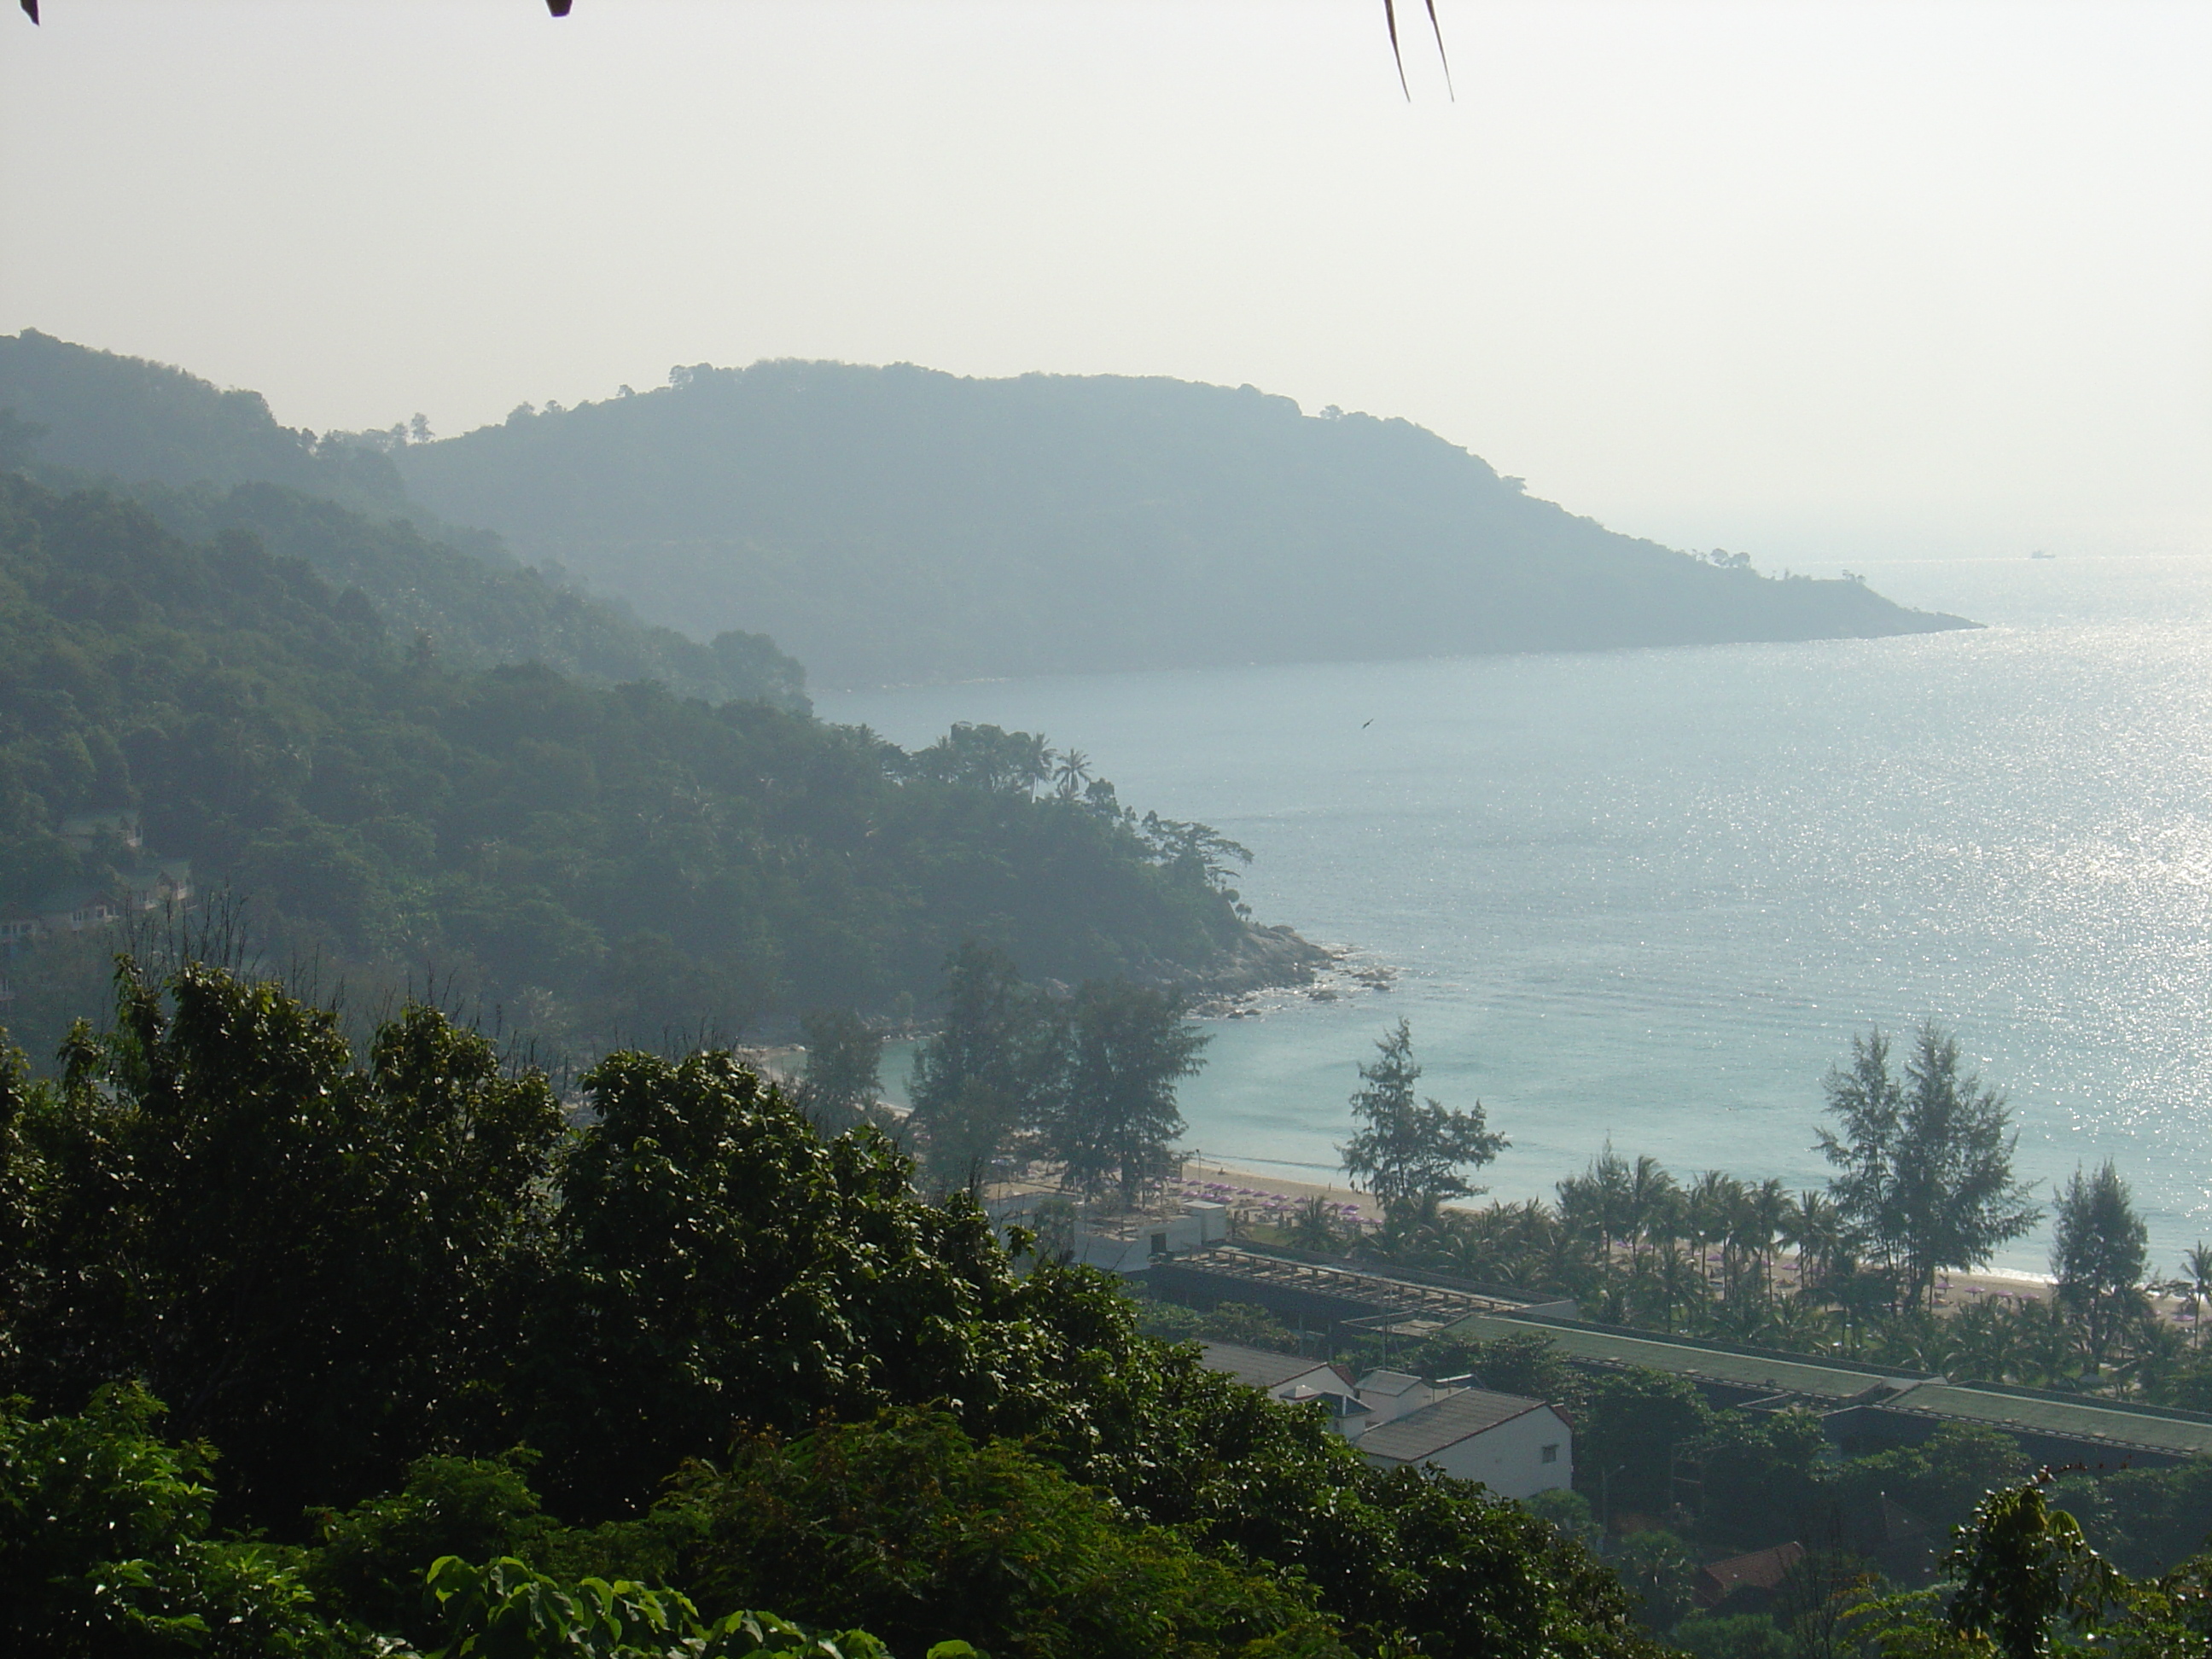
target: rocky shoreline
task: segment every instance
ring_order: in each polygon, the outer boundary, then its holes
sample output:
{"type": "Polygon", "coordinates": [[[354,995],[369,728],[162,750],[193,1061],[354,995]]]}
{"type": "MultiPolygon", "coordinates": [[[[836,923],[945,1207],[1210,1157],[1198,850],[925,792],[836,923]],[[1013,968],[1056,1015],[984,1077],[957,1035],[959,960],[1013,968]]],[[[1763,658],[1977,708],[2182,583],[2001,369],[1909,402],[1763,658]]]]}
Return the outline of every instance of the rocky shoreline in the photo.
{"type": "Polygon", "coordinates": [[[1397,969],[1378,958],[1349,945],[1314,944],[1287,926],[1250,926],[1226,963],[1187,981],[1192,1014],[1201,1018],[1243,1018],[1258,1017],[1296,1000],[1334,1001],[1363,990],[1388,991],[1395,982],[1397,969]]]}

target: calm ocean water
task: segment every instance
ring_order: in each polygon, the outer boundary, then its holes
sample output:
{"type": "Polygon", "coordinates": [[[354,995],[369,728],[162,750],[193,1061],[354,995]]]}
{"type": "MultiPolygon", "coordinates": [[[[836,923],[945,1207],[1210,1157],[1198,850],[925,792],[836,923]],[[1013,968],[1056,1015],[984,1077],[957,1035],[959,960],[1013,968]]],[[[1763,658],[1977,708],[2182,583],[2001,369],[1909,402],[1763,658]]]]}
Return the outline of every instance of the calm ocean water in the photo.
{"type": "MultiPolygon", "coordinates": [[[[821,713],[918,744],[960,719],[1036,731],[1085,751],[1129,804],[1212,823],[1258,854],[1241,887],[1261,918],[1373,954],[1401,971],[1396,988],[1216,1024],[1206,1073],[1182,1096],[1191,1143],[1233,1163],[1333,1166],[1358,1063],[1390,1021],[1410,1018],[1427,1091],[1453,1104],[1479,1099],[1513,1144],[1486,1175],[1499,1196],[1542,1195],[1610,1141],[1684,1172],[1708,1167],[1815,1184],[1821,1077],[1857,1030],[1940,1018],[2015,1110],[2019,1169],[2044,1185],[2109,1155],[2134,1184],[2162,1272],[2212,1224],[2212,558],[1871,563],[1867,577],[1893,598],[1987,621],[1985,631],[1901,640],[1092,676],[818,696],[821,713]]],[[[2041,1234],[2009,1249],[1999,1265],[2040,1272],[2048,1244],[2041,1234]]]]}

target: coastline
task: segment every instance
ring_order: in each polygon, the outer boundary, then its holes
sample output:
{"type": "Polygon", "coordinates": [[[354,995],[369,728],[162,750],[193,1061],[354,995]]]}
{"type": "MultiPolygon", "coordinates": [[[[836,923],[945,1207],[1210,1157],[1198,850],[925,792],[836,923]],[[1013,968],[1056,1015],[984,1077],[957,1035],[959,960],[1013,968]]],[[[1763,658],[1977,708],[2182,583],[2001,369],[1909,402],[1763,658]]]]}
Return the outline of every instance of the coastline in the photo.
{"type": "Polygon", "coordinates": [[[1397,967],[1358,947],[1339,944],[1314,944],[1287,926],[1251,926],[1227,964],[1184,982],[1192,995],[1188,1012],[1200,1020],[1260,1018],[1297,1000],[1332,1003],[1362,992],[1389,992],[1400,976],[1397,967]]]}

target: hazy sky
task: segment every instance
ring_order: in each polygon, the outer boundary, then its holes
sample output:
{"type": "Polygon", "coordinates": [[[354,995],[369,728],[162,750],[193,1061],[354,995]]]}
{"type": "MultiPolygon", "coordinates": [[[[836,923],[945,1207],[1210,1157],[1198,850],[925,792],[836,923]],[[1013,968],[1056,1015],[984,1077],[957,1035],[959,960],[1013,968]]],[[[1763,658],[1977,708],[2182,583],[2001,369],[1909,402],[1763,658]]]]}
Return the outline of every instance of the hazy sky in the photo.
{"type": "Polygon", "coordinates": [[[535,0],[48,0],[44,28],[0,15],[0,331],[30,326],[265,391],[281,419],[312,427],[386,425],[422,410],[446,434],[498,417],[520,399],[575,401],[661,382],[671,364],[796,356],[919,362],[962,373],[1122,372],[1238,383],[1423,422],[1576,510],[1680,545],[1747,547],[1767,568],[1899,555],[2212,547],[2212,6],[2019,1],[1442,0],[1459,99],[1447,101],[1431,49],[1408,31],[1413,102],[1401,98],[1375,0],[585,0],[560,24],[535,0]]]}

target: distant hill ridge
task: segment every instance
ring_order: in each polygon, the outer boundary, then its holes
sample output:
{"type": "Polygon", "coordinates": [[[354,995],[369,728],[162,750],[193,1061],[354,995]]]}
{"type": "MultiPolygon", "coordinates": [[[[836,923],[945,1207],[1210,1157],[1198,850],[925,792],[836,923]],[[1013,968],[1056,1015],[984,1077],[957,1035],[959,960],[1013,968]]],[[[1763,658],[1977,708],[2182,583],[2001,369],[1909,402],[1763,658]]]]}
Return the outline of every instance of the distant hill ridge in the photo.
{"type": "Polygon", "coordinates": [[[821,684],[850,686],[1050,672],[1897,635],[1972,625],[1899,606],[1855,581],[1766,578],[1622,535],[1524,493],[1474,455],[1405,420],[1301,411],[1289,398],[1170,380],[1042,375],[975,380],[918,368],[777,360],[743,368],[678,368],[666,388],[564,410],[519,408],[504,424],[391,453],[411,498],[445,518],[494,528],[529,558],[556,560],[658,621],[696,633],[737,626],[769,633],[821,684]]]}
{"type": "Polygon", "coordinates": [[[440,654],[462,667],[531,661],[602,681],[660,680],[682,696],[765,700],[794,710],[806,708],[803,670],[762,635],[733,629],[707,643],[672,629],[644,624],[617,603],[580,591],[557,573],[524,568],[492,532],[447,526],[410,500],[389,456],[392,434],[317,434],[281,427],[258,392],[224,390],[176,368],[84,348],[28,330],[0,338],[0,471],[25,466],[58,489],[106,483],[123,488],[173,532],[193,543],[244,531],[275,553],[302,558],[337,590],[357,588],[396,637],[429,636],[440,654]]]}

